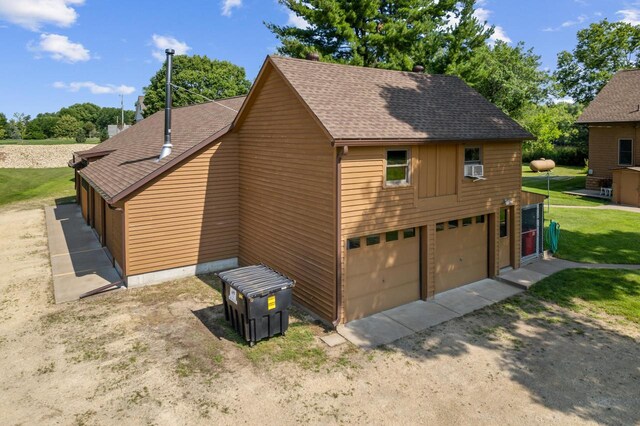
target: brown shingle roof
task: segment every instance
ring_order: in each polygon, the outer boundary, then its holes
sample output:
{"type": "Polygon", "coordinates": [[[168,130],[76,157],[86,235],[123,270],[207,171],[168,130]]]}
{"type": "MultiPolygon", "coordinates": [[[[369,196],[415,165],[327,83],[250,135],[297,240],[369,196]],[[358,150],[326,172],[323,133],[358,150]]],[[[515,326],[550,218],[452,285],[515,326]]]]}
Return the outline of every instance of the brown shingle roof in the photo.
{"type": "Polygon", "coordinates": [[[640,69],[626,70],[617,72],[584,111],[577,121],[577,123],[601,123],[624,122],[636,122],[640,121],[640,69]]]}
{"type": "Polygon", "coordinates": [[[95,187],[108,202],[116,202],[147,179],[163,172],[196,150],[216,139],[226,132],[244,101],[243,96],[185,107],[174,108],[172,112],[172,153],[160,162],[156,162],[164,139],[164,111],[159,111],[126,130],[86,151],[75,154],[81,157],[88,157],[92,154],[110,150],[114,151],[103,157],[90,163],[78,172],[95,187]]]}
{"type": "Polygon", "coordinates": [[[291,84],[326,129],[335,140],[359,139],[372,140],[384,139],[389,140],[462,140],[531,139],[532,135],[456,76],[430,75],[342,65],[272,56],[269,59],[291,84]]]}

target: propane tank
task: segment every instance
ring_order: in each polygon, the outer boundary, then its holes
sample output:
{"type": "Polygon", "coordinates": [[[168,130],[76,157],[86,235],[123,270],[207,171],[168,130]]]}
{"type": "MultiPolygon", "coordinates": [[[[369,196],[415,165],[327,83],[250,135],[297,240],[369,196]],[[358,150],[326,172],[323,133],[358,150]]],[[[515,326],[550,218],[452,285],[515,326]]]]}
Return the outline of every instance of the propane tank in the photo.
{"type": "Polygon", "coordinates": [[[546,172],[551,170],[555,168],[555,163],[553,160],[549,159],[542,158],[538,160],[534,160],[530,162],[530,169],[534,172],[546,172]]]}

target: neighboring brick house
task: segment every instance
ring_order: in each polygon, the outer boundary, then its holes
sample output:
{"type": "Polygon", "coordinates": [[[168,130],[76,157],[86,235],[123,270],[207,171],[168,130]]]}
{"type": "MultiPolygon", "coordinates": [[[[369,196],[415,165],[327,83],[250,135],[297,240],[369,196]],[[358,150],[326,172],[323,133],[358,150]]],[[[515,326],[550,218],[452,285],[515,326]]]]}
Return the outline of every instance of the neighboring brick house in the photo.
{"type": "MultiPolygon", "coordinates": [[[[614,75],[608,84],[604,87],[579,118],[576,123],[588,125],[589,131],[589,173],[586,183],[586,188],[598,190],[602,187],[610,187],[612,183],[614,170],[629,167],[640,166],[640,69],[620,71],[614,75]]],[[[614,190],[614,197],[621,192],[614,190]]]]}
{"type": "Polygon", "coordinates": [[[118,214],[112,229],[119,233],[114,256],[128,285],[148,284],[179,276],[261,262],[297,280],[293,299],[326,321],[338,324],[488,277],[497,276],[504,267],[519,268],[521,261],[538,257],[542,250],[542,196],[521,192],[521,142],[532,137],[505,114],[456,77],[355,67],[271,56],[267,58],[247,97],[175,109],[172,129],[174,152],[159,162],[154,161],[162,143],[162,115],[158,112],[100,146],[77,154],[79,198],[86,218],[94,225],[95,205],[118,214]]]}

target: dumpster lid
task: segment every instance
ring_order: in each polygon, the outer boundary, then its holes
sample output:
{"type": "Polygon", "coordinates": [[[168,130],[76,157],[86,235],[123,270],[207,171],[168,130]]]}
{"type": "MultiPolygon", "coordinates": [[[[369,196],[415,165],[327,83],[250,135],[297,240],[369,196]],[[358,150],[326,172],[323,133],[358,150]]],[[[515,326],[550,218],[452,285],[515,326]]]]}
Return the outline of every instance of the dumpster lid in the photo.
{"type": "Polygon", "coordinates": [[[295,285],[295,281],[266,266],[261,264],[239,268],[232,270],[221,272],[217,274],[219,278],[238,291],[246,297],[253,298],[263,296],[274,292],[281,289],[291,288],[295,285]]]}

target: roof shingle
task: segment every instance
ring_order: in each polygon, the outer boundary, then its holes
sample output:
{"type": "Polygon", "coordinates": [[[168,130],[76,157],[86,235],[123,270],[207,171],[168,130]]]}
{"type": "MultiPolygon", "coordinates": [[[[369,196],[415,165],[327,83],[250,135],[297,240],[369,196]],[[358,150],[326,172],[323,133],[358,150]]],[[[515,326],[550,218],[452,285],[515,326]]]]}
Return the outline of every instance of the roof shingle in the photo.
{"type": "Polygon", "coordinates": [[[114,150],[102,158],[92,162],[78,172],[84,177],[97,189],[106,200],[112,202],[121,193],[151,174],[174,163],[180,155],[185,153],[216,133],[227,128],[231,124],[246,97],[237,97],[189,106],[172,109],[172,153],[160,162],[156,162],[164,139],[164,111],[159,111],[124,131],[86,151],[76,154],[82,158],[101,151],[114,150]]]}
{"type": "Polygon", "coordinates": [[[464,140],[531,139],[532,135],[456,76],[434,75],[351,66],[272,56],[271,61],[290,83],[335,140],[359,139],[372,140],[384,139],[391,140],[413,139],[424,140],[464,140]]]}
{"type": "Polygon", "coordinates": [[[598,94],[595,98],[584,111],[576,122],[581,124],[594,123],[635,122],[640,121],[640,69],[633,70],[625,70],[617,72],[598,94]]]}

